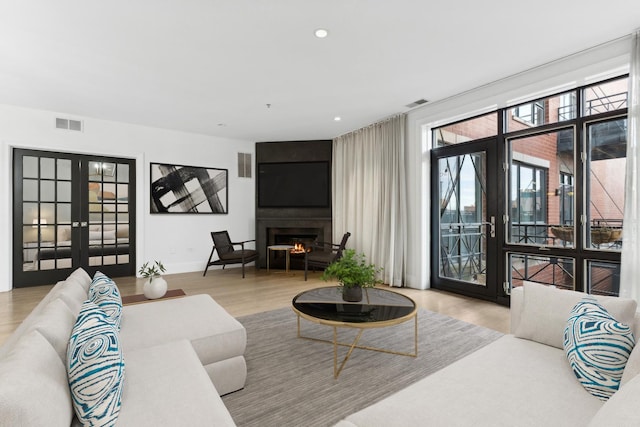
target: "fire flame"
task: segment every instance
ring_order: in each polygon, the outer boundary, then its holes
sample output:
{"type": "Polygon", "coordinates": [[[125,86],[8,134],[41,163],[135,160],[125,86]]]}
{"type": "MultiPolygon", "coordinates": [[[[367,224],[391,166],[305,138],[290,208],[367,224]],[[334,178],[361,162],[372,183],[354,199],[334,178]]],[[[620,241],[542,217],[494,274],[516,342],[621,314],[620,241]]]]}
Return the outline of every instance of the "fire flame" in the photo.
{"type": "Polygon", "coordinates": [[[305,251],[304,245],[301,243],[295,243],[293,249],[291,249],[290,253],[304,253],[305,251]]]}

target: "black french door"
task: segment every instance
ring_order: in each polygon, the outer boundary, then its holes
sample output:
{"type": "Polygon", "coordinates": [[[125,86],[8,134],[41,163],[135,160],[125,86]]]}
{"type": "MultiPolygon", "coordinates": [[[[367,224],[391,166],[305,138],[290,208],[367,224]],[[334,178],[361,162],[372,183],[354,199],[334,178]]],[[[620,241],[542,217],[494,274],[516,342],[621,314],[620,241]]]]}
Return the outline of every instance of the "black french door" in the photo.
{"type": "Polygon", "coordinates": [[[98,270],[115,277],[135,274],[135,160],[129,159],[18,149],[13,149],[13,283],[15,287],[51,284],[64,279],[76,268],[82,267],[92,274],[98,270]]]}
{"type": "Polygon", "coordinates": [[[498,224],[498,178],[497,145],[495,137],[474,142],[432,149],[431,166],[432,222],[431,239],[432,266],[431,283],[434,288],[446,290],[486,299],[495,300],[498,295],[498,282],[500,259],[497,242],[502,235],[502,226],[498,224]]]}

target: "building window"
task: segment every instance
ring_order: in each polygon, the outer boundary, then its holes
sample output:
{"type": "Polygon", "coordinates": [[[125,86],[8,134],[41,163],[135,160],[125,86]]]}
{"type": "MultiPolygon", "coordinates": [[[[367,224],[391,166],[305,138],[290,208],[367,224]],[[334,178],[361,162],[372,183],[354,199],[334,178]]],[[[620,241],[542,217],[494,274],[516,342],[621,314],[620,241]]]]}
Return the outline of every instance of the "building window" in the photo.
{"type": "MultiPolygon", "coordinates": [[[[622,234],[624,210],[628,95],[628,75],[592,84],[497,110],[500,130],[495,139],[500,151],[495,156],[500,167],[489,168],[488,180],[505,179],[504,185],[488,196],[498,199],[497,219],[502,218],[506,228],[496,236],[503,242],[499,252],[505,262],[488,258],[486,267],[497,266],[498,281],[518,287],[524,279],[601,295],[617,295],[619,288],[619,267],[624,238],[622,234]]],[[[433,130],[438,147],[451,145],[455,135],[457,144],[482,142],[473,138],[491,133],[483,127],[485,121],[452,123],[433,130]]],[[[456,147],[459,152],[464,152],[464,147],[456,147]]]]}
{"type": "Polygon", "coordinates": [[[559,100],[560,104],[558,108],[558,122],[566,121],[571,120],[576,118],[577,114],[577,105],[576,92],[574,91],[560,95],[559,100]]]}
{"type": "Polygon", "coordinates": [[[526,244],[540,244],[545,242],[546,238],[547,213],[546,202],[546,169],[517,162],[513,162],[511,170],[511,187],[510,216],[512,220],[512,242],[526,244]]]}
{"type": "Polygon", "coordinates": [[[544,116],[545,118],[545,109],[544,102],[538,101],[527,104],[524,104],[519,106],[512,109],[513,117],[532,125],[540,125],[545,123],[544,116]]]}
{"type": "Polygon", "coordinates": [[[497,135],[498,125],[498,111],[480,116],[475,117],[434,129],[433,133],[434,147],[440,147],[454,145],[497,135]]]}
{"type": "Polygon", "coordinates": [[[564,225],[573,225],[574,203],[574,176],[568,173],[560,172],[560,184],[557,190],[557,195],[560,199],[559,208],[559,224],[564,225]]]}
{"type": "Polygon", "coordinates": [[[583,101],[583,112],[584,116],[588,116],[613,112],[628,108],[628,77],[624,77],[592,85],[584,88],[582,93],[583,101]]]}

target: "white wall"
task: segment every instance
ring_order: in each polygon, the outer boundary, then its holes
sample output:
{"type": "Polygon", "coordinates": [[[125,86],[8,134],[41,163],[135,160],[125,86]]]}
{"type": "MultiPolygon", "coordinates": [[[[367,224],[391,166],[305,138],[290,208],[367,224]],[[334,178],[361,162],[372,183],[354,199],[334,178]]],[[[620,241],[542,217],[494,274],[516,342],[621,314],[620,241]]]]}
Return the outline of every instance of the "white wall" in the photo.
{"type": "Polygon", "coordinates": [[[12,172],[11,147],[48,150],[47,151],[103,155],[136,159],[137,187],[137,266],[146,260],[162,260],[169,273],[203,270],[211,249],[210,231],[227,229],[234,240],[246,240],[255,238],[255,178],[237,178],[237,152],[252,153],[252,161],[255,157],[255,143],[250,141],[235,140],[107,121],[58,113],[0,105],[0,237],[0,292],[12,289],[12,196],[11,192],[12,172]],[[149,214],[149,194],[150,162],[167,163],[229,169],[228,215],[173,215],[149,214]],[[84,120],[84,132],[63,131],[55,128],[55,116],[84,120]]]}
{"type": "Polygon", "coordinates": [[[430,267],[430,258],[429,246],[431,239],[428,219],[430,215],[430,196],[429,170],[431,142],[431,128],[526,101],[627,73],[629,64],[630,40],[629,36],[527,71],[438,102],[426,105],[409,113],[407,120],[407,135],[406,166],[408,177],[409,220],[407,238],[408,253],[406,267],[406,284],[410,287],[424,289],[429,287],[430,267]]]}

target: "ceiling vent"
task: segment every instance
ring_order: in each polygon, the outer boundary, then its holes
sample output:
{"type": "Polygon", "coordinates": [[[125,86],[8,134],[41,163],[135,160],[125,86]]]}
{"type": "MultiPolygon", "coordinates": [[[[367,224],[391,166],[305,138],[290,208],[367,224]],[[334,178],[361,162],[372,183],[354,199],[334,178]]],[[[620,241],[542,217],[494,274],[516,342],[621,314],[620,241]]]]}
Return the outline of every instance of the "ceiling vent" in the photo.
{"type": "Polygon", "coordinates": [[[62,118],[56,118],[56,128],[59,129],[69,130],[74,131],[78,131],[82,132],[83,128],[82,121],[62,118]]]}
{"type": "Polygon", "coordinates": [[[407,105],[406,106],[406,107],[411,108],[413,108],[427,103],[428,101],[428,100],[421,98],[423,99],[419,99],[407,105]]]}

